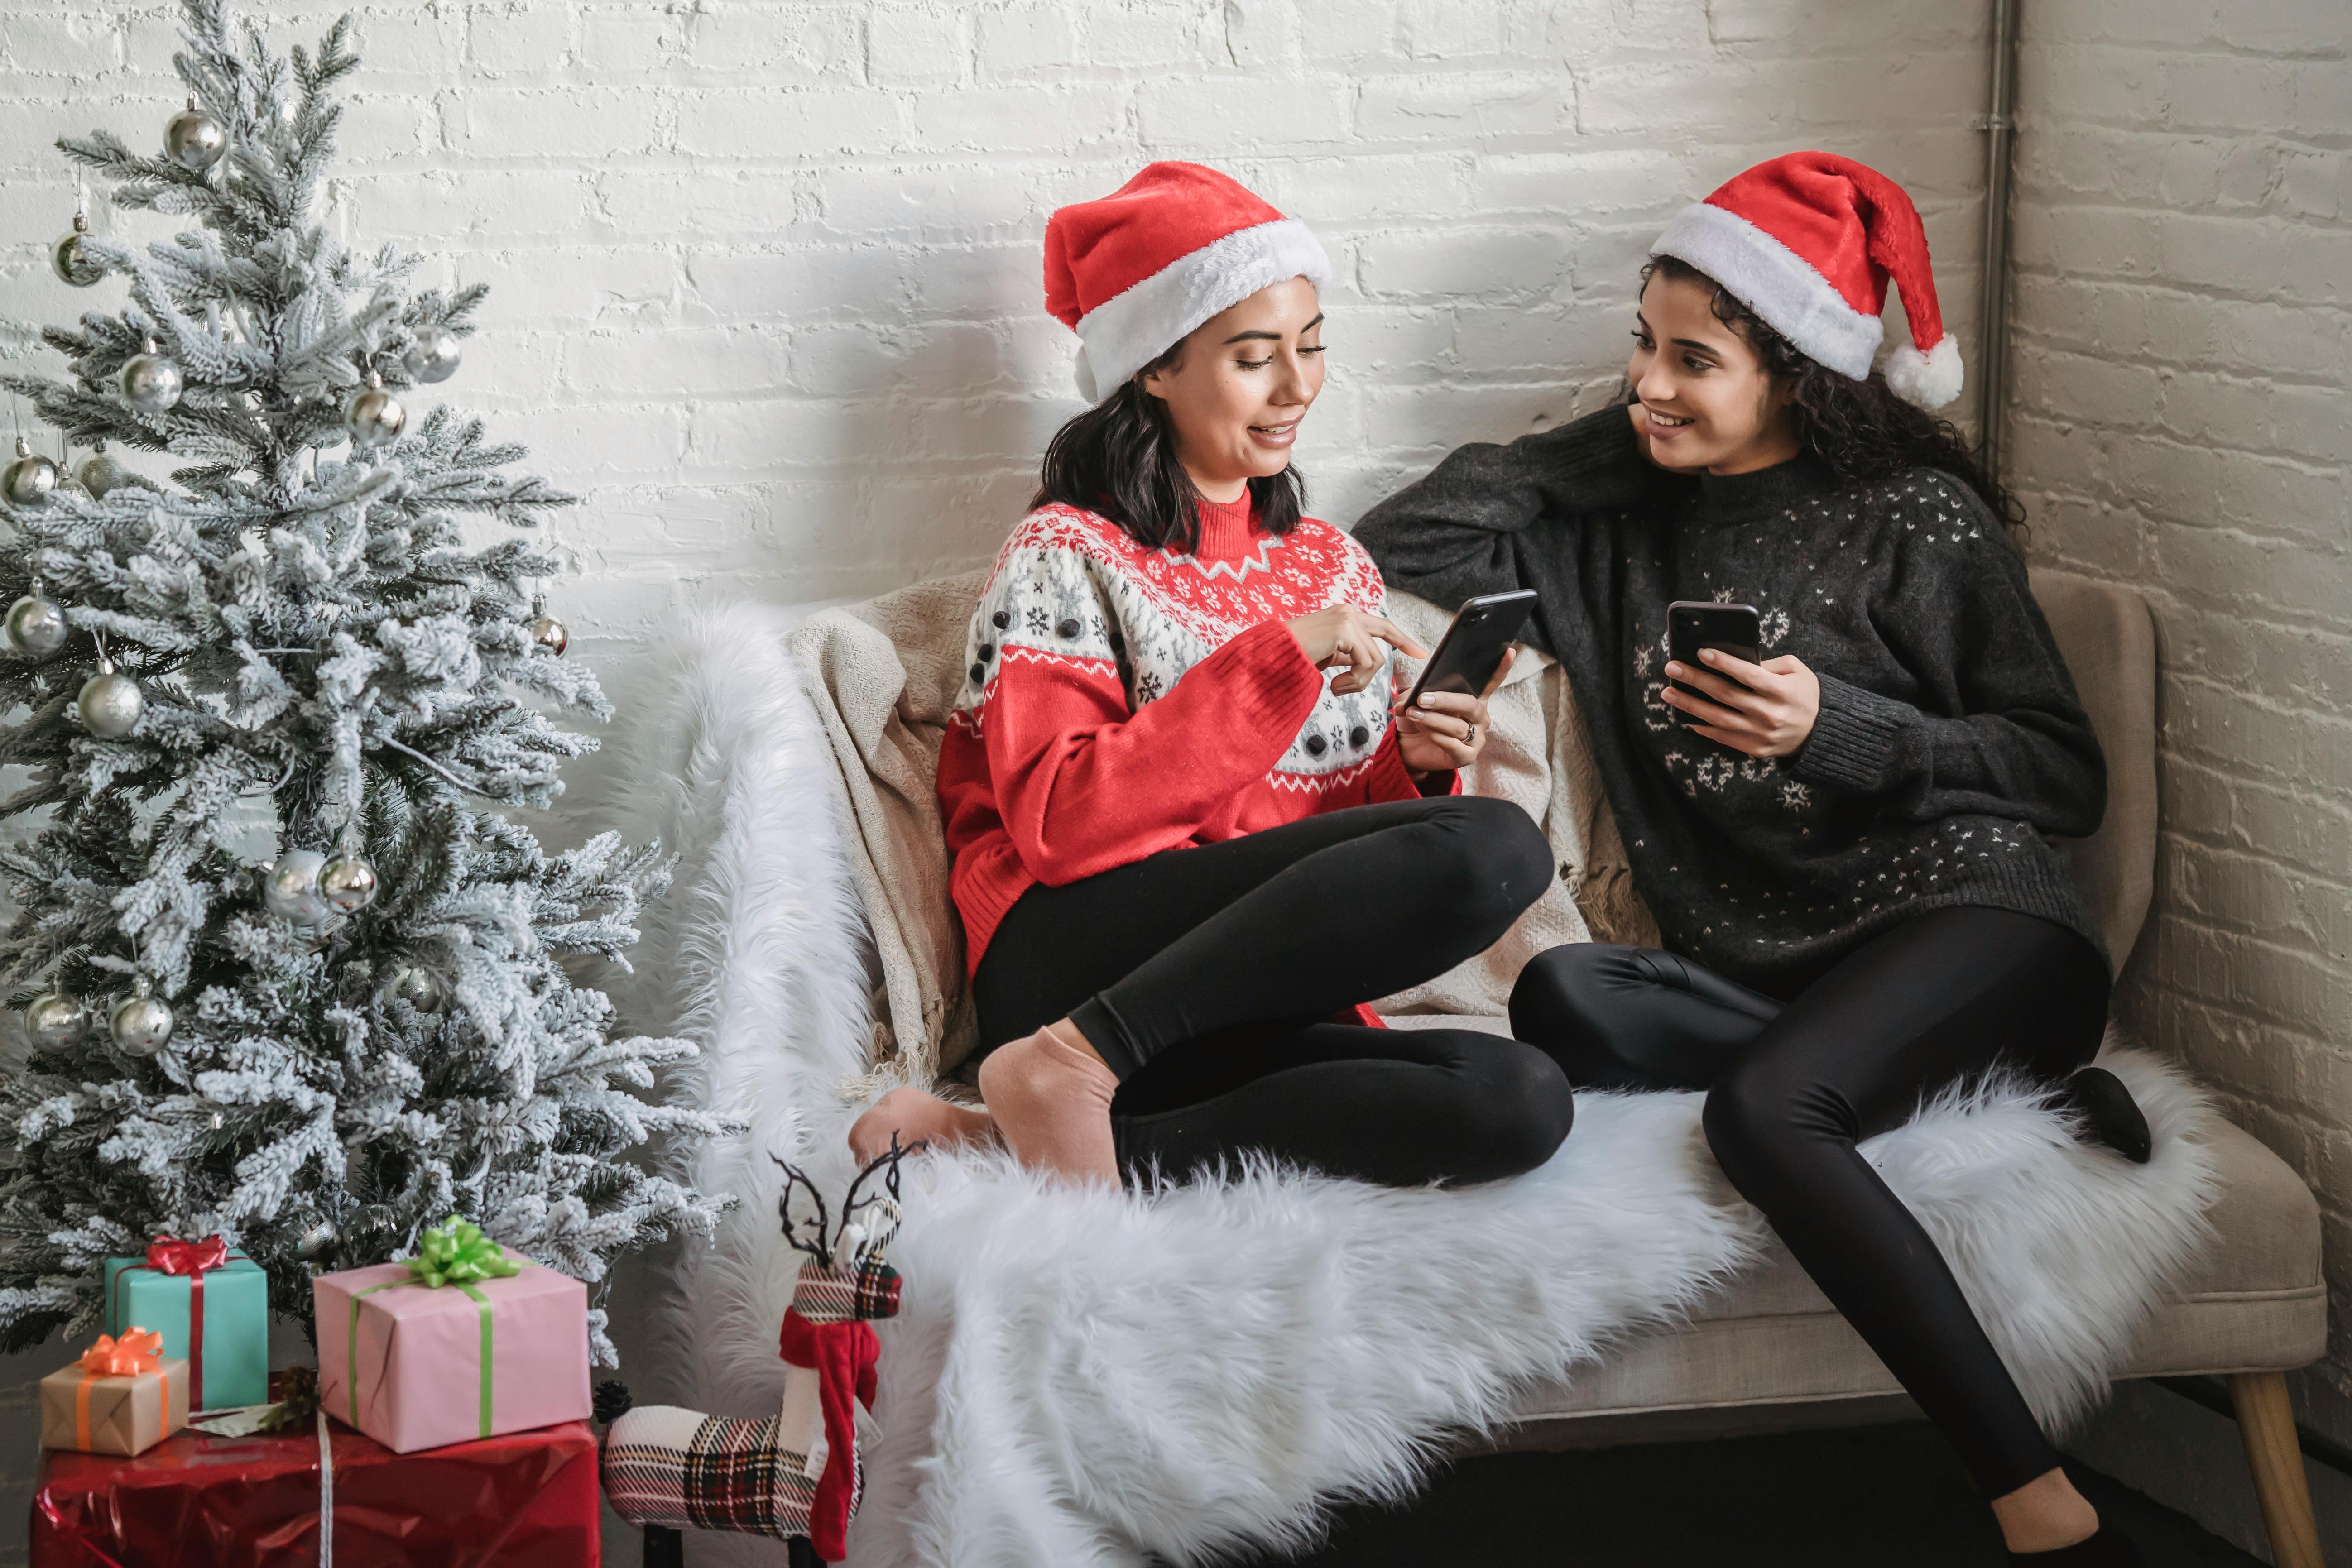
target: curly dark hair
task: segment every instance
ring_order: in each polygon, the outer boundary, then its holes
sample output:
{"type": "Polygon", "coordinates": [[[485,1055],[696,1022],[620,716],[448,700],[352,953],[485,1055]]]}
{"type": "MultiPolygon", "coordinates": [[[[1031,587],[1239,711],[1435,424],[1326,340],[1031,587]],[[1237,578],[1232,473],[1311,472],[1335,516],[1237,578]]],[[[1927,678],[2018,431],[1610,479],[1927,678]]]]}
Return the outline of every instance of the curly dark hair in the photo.
{"type": "MultiPolygon", "coordinates": [[[[1146,548],[1171,547],[1188,554],[1200,545],[1199,491],[1177,456],[1175,432],[1166,402],[1143,389],[1140,377],[1174,365],[1183,350],[1181,342],[1131,377],[1099,405],[1069,420],[1052,438],[1045,456],[1040,487],[1030,504],[1032,510],[1056,502],[1107,516],[1146,548]]],[[[1258,523],[1268,534],[1286,534],[1303,516],[1305,481],[1295,464],[1277,474],[1247,480],[1258,523]]]]}
{"type": "Polygon", "coordinates": [[[1828,466],[1844,486],[1862,485],[1918,467],[1939,470],[1965,484],[2009,530],[2021,529],[2026,516],[2021,504],[1986,470],[1954,424],[1898,397],[1876,369],[1863,382],[1824,366],[1805,353],[1705,272],[1674,256],[1658,255],[1644,265],[1640,275],[1644,285],[1654,276],[1703,284],[1713,289],[1712,313],[1754,347],[1773,382],[1793,388],[1793,408],[1802,449],[1828,466]]]}

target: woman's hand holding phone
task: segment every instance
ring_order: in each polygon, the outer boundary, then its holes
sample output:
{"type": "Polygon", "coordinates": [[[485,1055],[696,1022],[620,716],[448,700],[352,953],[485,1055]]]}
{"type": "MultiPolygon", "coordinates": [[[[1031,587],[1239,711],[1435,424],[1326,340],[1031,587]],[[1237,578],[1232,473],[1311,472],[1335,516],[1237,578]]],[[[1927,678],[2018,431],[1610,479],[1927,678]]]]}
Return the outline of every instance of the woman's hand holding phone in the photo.
{"type": "Polygon", "coordinates": [[[1697,654],[1705,668],[1670,661],[1665,668],[1666,679],[1698,689],[1706,698],[1695,697],[1667,685],[1663,700],[1697,719],[1695,732],[1753,757],[1776,757],[1794,753],[1809,736],[1820,714],[1820,679],[1794,655],[1782,655],[1756,665],[1717,648],[1704,648],[1697,654]]]}
{"type": "Polygon", "coordinates": [[[1501,686],[1516,658],[1517,647],[1507,650],[1483,691],[1476,697],[1453,692],[1424,692],[1417,705],[1397,710],[1400,755],[1416,780],[1427,773],[1471,766],[1482,751],[1488,733],[1488,699],[1501,686]]]}
{"type": "Polygon", "coordinates": [[[1344,664],[1347,668],[1329,683],[1334,694],[1346,695],[1367,689],[1385,666],[1388,656],[1380,644],[1386,643],[1416,658],[1427,657],[1427,651],[1402,628],[1387,619],[1345,605],[1336,605],[1285,623],[1312,663],[1320,669],[1344,664]]]}

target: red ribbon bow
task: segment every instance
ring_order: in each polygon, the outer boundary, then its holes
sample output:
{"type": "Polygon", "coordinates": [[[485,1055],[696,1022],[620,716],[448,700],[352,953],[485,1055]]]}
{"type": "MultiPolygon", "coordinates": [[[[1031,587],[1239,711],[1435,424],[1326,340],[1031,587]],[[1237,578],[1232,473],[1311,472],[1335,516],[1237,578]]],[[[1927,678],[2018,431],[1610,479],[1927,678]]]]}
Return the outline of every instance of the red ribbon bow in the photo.
{"type": "Polygon", "coordinates": [[[80,1364],[86,1373],[95,1375],[123,1376],[142,1374],[157,1370],[162,1347],[160,1332],[130,1327],[118,1339],[101,1334],[95,1345],[81,1354],[80,1364]]]}
{"type": "Polygon", "coordinates": [[[199,1278],[205,1270],[222,1268],[229,1258],[226,1245],[220,1236],[215,1235],[197,1242],[183,1241],[167,1236],[159,1237],[149,1245],[145,1254],[146,1266],[165,1275],[199,1278]]]}

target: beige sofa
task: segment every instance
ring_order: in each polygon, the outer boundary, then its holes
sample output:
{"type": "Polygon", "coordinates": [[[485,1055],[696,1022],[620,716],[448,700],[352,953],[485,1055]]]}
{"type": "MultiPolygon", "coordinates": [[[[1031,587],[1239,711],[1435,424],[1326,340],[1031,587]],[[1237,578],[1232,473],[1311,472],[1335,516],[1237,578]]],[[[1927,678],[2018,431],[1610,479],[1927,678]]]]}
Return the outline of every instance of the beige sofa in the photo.
{"type": "MultiPolygon", "coordinates": [[[[947,913],[945,854],[931,790],[940,729],[963,671],[962,637],[979,580],[925,584],[810,624],[793,640],[838,759],[853,821],[852,868],[877,931],[888,1020],[877,1054],[918,1079],[950,1073],[970,1047],[971,1025],[955,922],[947,913]]],[[[1568,1447],[1856,1423],[1902,1412],[1908,1403],[1883,1365],[1786,1253],[1777,1251],[1680,1329],[1634,1341],[1573,1384],[1528,1393],[1510,1446],[1568,1447]]],[[[2265,1147],[2232,1127],[2215,1151],[2225,1186],[2212,1218],[2221,1241],[2186,1288],[2147,1324],[2124,1376],[2214,1374],[2228,1377],[2276,1561],[2284,1568],[2322,1568],[2284,1373],[2320,1356],[2327,1334],[2317,1204],[2303,1182],[2265,1147]]],[[[1529,953],[1561,939],[1641,940],[1649,929],[1588,766],[1564,674],[1531,660],[1496,700],[1489,760],[1472,787],[1519,800],[1544,826],[1561,858],[1561,881],[1485,963],[1381,1005],[1400,1021],[1500,1010],[1491,1000],[1529,953]]],[[[2037,571],[2034,584],[2110,759],[2110,807],[2099,834],[2068,849],[2119,964],[2137,944],[2150,900],[2157,838],[2154,627],[2143,599],[2116,586],[2037,571]]],[[[1410,625],[1437,616],[1433,607],[1407,600],[1397,612],[1410,625]]]]}

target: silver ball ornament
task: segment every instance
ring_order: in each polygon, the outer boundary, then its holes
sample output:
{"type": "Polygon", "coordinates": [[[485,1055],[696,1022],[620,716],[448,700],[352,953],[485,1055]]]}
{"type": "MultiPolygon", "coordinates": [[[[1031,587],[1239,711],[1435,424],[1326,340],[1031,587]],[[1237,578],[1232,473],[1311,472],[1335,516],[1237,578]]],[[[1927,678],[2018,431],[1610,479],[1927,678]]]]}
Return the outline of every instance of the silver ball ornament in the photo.
{"type": "Polygon", "coordinates": [[[118,377],[118,388],[124,399],[141,412],[161,415],[177,405],[185,384],[180,370],[171,360],[163,356],[151,338],[142,353],[125,362],[118,377]]]}
{"type": "Polygon", "coordinates": [[[562,655],[568,647],[568,633],[563,624],[552,617],[541,615],[530,624],[529,634],[533,643],[558,656],[562,655]]]}
{"type": "Polygon", "coordinates": [[[105,450],[101,443],[78,468],[77,477],[83,489],[95,500],[102,500],[110,493],[123,487],[131,478],[131,470],[105,450]]]}
{"type": "Polygon", "coordinates": [[[317,850],[293,849],[282,852],[264,876],[263,902],[270,911],[306,926],[323,925],[332,911],[320,893],[320,878],[326,858],[317,850]]]}
{"type": "Polygon", "coordinates": [[[38,1049],[61,1049],[76,1045],[87,1036],[91,1023],[90,1012],[80,1001],[53,990],[35,997],[23,1013],[23,1022],[27,1039],[38,1049]]]}
{"type": "Polygon", "coordinates": [[[70,286],[83,288],[94,285],[105,277],[105,268],[89,255],[85,244],[88,227],[87,216],[77,213],[72,231],[58,239],[53,247],[50,257],[53,270],[60,279],[70,286]]]}
{"type": "Polygon", "coordinates": [[[318,876],[318,891],[327,904],[337,912],[350,915],[368,906],[378,893],[378,874],[369,859],[354,848],[341,847],[323,863],[318,876]]]}
{"type": "Polygon", "coordinates": [[[117,673],[109,658],[100,658],[99,673],[85,682],[78,694],[77,707],[85,726],[93,733],[105,738],[119,738],[128,735],[134,729],[143,707],[143,696],[134,679],[117,673]]]}
{"type": "Polygon", "coordinates": [[[70,631],[62,607],[42,595],[37,580],[31,592],[16,600],[9,609],[0,629],[10,649],[22,657],[38,660],[55,653],[67,640],[70,631]]]}
{"type": "Polygon", "coordinates": [[[227,149],[227,132],[217,121],[196,106],[195,99],[190,98],[187,108],[169,121],[164,134],[165,155],[189,172],[204,173],[218,163],[227,149]]]}
{"type": "Polygon", "coordinates": [[[114,1006],[110,1016],[110,1029],[116,1046],[126,1053],[137,1057],[151,1057],[161,1051],[169,1039],[174,1022],[173,1011],[165,1001],[150,994],[150,984],[143,975],[135,982],[132,994],[114,1006]]]}
{"type": "Polygon", "coordinates": [[[383,998],[403,1000],[420,1012],[429,1014],[439,1013],[446,1002],[446,987],[438,973],[426,966],[406,960],[399,960],[388,967],[381,993],[383,998]]]}
{"type": "Polygon", "coordinates": [[[34,452],[26,439],[20,436],[16,441],[16,456],[0,470],[0,493],[12,504],[21,506],[34,505],[45,500],[59,483],[60,475],[57,464],[45,455],[34,452]]]}
{"type": "Polygon", "coordinates": [[[405,410],[394,395],[383,388],[380,375],[371,371],[367,384],[352,395],[345,406],[344,424],[355,451],[366,450],[397,439],[405,425],[405,410]]]}
{"type": "Polygon", "coordinates": [[[331,1221],[322,1221],[305,1232],[298,1241],[298,1252],[303,1257],[314,1257],[329,1248],[339,1238],[339,1231],[331,1221]]]}
{"type": "Polygon", "coordinates": [[[410,374],[419,383],[436,384],[449,379],[459,367],[462,353],[458,338],[446,328],[436,326],[427,328],[418,333],[404,362],[410,374]]]}

